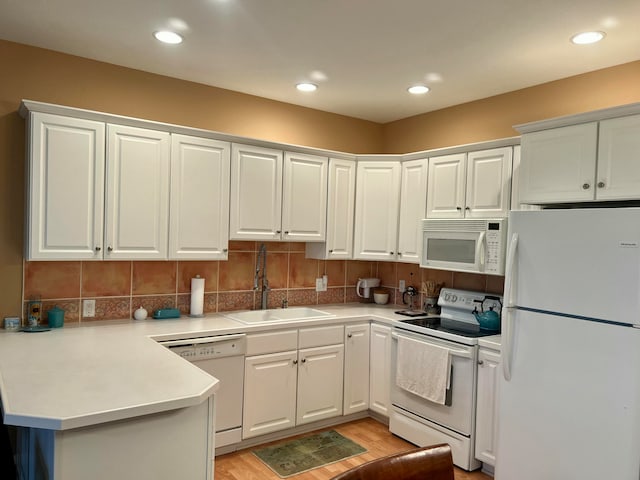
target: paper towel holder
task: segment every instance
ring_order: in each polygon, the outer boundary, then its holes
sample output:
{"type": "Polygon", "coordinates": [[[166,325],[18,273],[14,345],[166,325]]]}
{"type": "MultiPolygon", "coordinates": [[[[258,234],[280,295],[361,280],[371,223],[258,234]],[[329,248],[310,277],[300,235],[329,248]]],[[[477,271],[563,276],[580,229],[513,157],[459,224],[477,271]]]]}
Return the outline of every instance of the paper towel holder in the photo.
{"type": "Polygon", "coordinates": [[[190,310],[189,317],[196,318],[200,318],[204,317],[204,278],[201,278],[200,275],[196,275],[196,277],[191,279],[191,289],[190,310]]]}

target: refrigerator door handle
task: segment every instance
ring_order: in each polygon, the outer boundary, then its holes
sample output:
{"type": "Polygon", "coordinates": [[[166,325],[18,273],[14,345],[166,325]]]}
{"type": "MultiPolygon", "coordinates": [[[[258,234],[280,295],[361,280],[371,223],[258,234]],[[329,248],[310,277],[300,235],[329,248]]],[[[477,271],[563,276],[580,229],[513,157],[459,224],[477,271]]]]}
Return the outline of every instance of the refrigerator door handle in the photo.
{"type": "Polygon", "coordinates": [[[503,376],[506,381],[511,381],[512,340],[513,316],[515,309],[515,293],[516,286],[514,282],[514,278],[516,273],[516,255],[518,244],[518,234],[514,233],[508,246],[505,272],[506,276],[504,295],[504,307],[502,310],[503,329],[502,342],[502,366],[503,376]]]}
{"type": "Polygon", "coordinates": [[[508,245],[505,272],[506,280],[504,292],[504,307],[514,307],[516,304],[515,297],[515,293],[516,286],[514,280],[516,273],[516,255],[519,237],[517,233],[513,233],[511,240],[508,245]]]}
{"type": "Polygon", "coordinates": [[[485,254],[486,246],[485,248],[486,235],[484,231],[480,233],[476,246],[475,258],[477,259],[478,263],[478,270],[483,273],[484,270],[485,258],[485,254]]]}
{"type": "Polygon", "coordinates": [[[503,322],[502,331],[502,337],[501,358],[503,378],[507,381],[511,381],[512,341],[512,328],[513,322],[512,317],[516,308],[504,307],[502,311],[502,318],[503,322]]]}

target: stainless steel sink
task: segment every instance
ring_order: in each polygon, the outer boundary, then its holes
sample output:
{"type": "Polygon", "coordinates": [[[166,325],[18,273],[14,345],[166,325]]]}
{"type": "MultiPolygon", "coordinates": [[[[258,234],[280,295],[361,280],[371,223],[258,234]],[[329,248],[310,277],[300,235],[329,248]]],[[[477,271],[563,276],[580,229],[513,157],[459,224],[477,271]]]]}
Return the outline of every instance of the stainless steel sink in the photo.
{"type": "Polygon", "coordinates": [[[296,307],[296,308],[262,310],[247,311],[227,313],[223,316],[246,324],[263,323],[272,323],[276,322],[315,319],[331,318],[336,315],[308,307],[296,307]]]}

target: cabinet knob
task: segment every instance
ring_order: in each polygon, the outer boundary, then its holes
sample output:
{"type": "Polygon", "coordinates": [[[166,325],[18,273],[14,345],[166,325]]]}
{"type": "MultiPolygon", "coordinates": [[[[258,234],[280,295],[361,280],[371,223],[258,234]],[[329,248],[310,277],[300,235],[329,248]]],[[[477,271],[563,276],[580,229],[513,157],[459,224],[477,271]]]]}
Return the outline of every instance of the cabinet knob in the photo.
{"type": "Polygon", "coordinates": [[[478,360],[478,365],[480,365],[480,366],[484,364],[484,361],[482,360],[478,360]]]}
{"type": "Polygon", "coordinates": [[[391,255],[394,255],[394,252],[392,251],[388,253],[391,255]]]}
{"type": "Polygon", "coordinates": [[[605,182],[601,181],[597,183],[597,187],[600,188],[604,188],[605,186],[605,182]]]}
{"type": "Polygon", "coordinates": [[[289,231],[284,231],[284,234],[289,234],[289,231]]]}
{"type": "Polygon", "coordinates": [[[352,336],[352,333],[351,333],[347,334],[348,339],[349,338],[352,338],[353,334],[352,336]]]}
{"type": "Polygon", "coordinates": [[[225,247],[222,251],[223,253],[227,253],[228,251],[227,247],[226,249],[225,247]]]}
{"type": "Polygon", "coordinates": [[[276,233],[279,234],[281,233],[281,230],[276,230],[276,233]]]}
{"type": "Polygon", "coordinates": [[[462,209],[462,208],[458,206],[457,208],[456,206],[456,210],[458,211],[461,211],[462,209]]]}
{"type": "Polygon", "coordinates": [[[298,361],[299,360],[293,360],[293,365],[297,365],[298,361]]]}
{"type": "Polygon", "coordinates": [[[465,209],[467,211],[471,210],[469,206],[466,206],[465,209]]]}
{"type": "Polygon", "coordinates": [[[100,252],[101,251],[101,247],[100,246],[96,246],[95,249],[96,252],[100,252]]]}
{"type": "Polygon", "coordinates": [[[582,186],[582,187],[584,190],[588,190],[590,188],[590,184],[588,183],[584,183],[582,186]]]}
{"type": "Polygon", "coordinates": [[[398,252],[397,254],[398,256],[402,256],[402,252],[398,252]]]}
{"type": "Polygon", "coordinates": [[[112,252],[113,251],[113,247],[112,246],[108,246],[107,248],[108,252],[112,252]]]}
{"type": "Polygon", "coordinates": [[[331,249],[327,252],[332,253],[333,253],[333,250],[331,249]]]}
{"type": "Polygon", "coordinates": [[[303,363],[306,363],[306,358],[304,358],[300,361],[303,363]]]}

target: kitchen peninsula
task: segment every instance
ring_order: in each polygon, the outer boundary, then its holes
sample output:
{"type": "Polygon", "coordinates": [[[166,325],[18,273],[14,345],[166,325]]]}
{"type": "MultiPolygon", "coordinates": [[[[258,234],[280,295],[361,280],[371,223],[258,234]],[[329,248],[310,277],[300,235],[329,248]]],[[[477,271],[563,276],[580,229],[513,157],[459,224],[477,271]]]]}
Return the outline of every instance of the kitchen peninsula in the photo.
{"type": "Polygon", "coordinates": [[[215,396],[219,381],[157,342],[183,338],[274,330],[291,327],[374,321],[389,324],[398,317],[392,308],[364,304],[322,307],[332,314],[331,318],[266,324],[245,325],[218,314],[200,318],[111,322],[89,326],[71,326],[40,333],[0,332],[0,394],[6,424],[19,427],[18,461],[22,470],[31,472],[24,478],[39,478],[35,472],[43,473],[45,478],[70,480],[91,478],[96,479],[208,479],[212,478],[215,396]]]}

